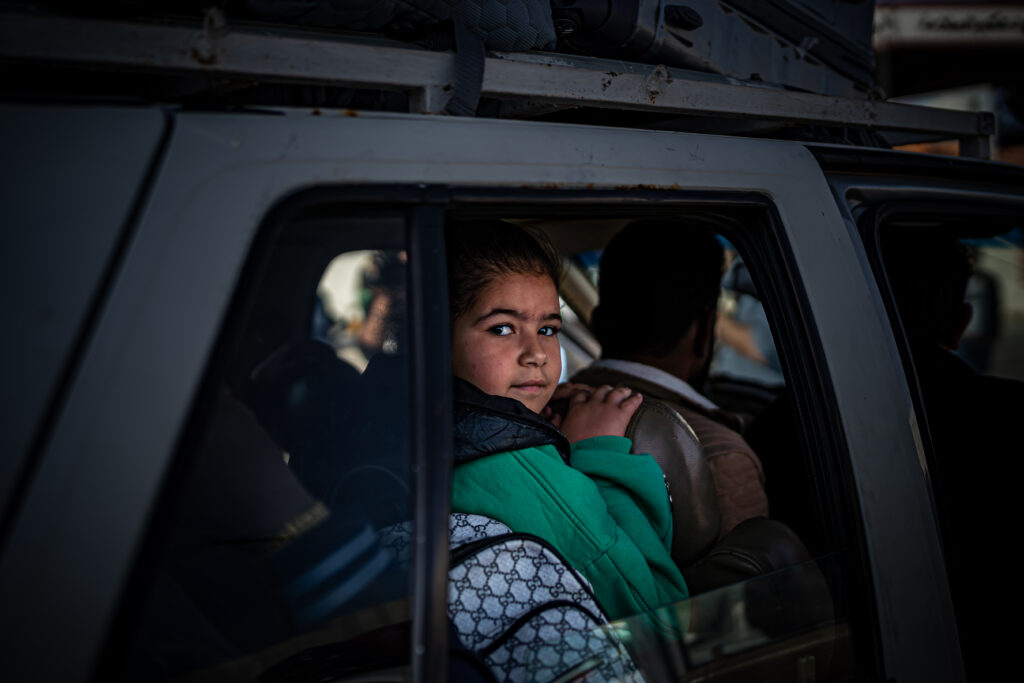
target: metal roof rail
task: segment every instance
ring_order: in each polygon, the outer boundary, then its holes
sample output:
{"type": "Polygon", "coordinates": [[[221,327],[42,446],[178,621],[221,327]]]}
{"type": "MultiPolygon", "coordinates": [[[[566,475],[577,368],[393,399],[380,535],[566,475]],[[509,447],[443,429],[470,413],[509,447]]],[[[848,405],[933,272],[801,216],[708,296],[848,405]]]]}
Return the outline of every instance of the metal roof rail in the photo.
{"type": "MultiPolygon", "coordinates": [[[[436,52],[372,35],[219,21],[209,13],[202,24],[119,21],[44,14],[4,13],[0,15],[0,61],[52,66],[85,66],[93,69],[174,72],[262,82],[407,91],[412,112],[440,114],[449,100],[455,77],[454,53],[436,52]]],[[[834,126],[898,134],[907,139],[958,139],[962,156],[989,158],[995,118],[988,112],[962,112],[872,100],[850,99],[800,92],[695,71],[554,53],[529,52],[525,53],[491,53],[486,60],[481,96],[505,101],[504,115],[525,116],[531,112],[578,107],[650,112],[669,115],[726,118],[783,126],[834,126]]]]}

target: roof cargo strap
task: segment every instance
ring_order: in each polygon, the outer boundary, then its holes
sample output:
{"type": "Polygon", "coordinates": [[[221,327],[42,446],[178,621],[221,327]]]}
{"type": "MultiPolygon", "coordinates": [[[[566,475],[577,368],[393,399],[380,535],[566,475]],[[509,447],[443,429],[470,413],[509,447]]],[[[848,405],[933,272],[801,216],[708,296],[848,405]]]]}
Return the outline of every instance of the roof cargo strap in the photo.
{"type": "Polygon", "coordinates": [[[484,43],[474,32],[461,22],[455,21],[454,26],[456,57],[454,90],[445,110],[450,114],[464,116],[475,116],[481,93],[484,75],[486,56],[484,43]]]}

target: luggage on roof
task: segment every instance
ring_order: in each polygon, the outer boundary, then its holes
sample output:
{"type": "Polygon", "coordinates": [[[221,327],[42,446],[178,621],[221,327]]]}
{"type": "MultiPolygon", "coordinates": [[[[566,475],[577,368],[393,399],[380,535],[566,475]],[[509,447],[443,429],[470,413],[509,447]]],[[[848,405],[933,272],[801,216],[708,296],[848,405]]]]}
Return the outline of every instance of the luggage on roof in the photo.
{"type": "Polygon", "coordinates": [[[441,49],[453,47],[451,24],[464,25],[491,50],[508,51],[548,49],[712,72],[744,80],[761,81],[810,92],[846,97],[865,97],[874,88],[874,60],[871,42],[874,0],[728,0],[690,0],[684,5],[674,0],[349,0],[245,0],[247,13],[260,19],[379,32],[441,49]]]}
{"type": "Polygon", "coordinates": [[[684,5],[675,0],[557,0],[552,3],[556,27],[560,36],[560,46],[578,53],[713,72],[740,79],[773,83],[804,91],[844,97],[865,97],[874,87],[874,56],[871,42],[874,0],[688,0],[684,5]]]}
{"type": "Polygon", "coordinates": [[[383,32],[395,37],[413,40],[423,40],[435,46],[439,40],[443,47],[450,31],[449,22],[463,25],[476,35],[489,50],[516,51],[553,48],[556,41],[549,0],[245,0],[246,11],[255,18],[353,30],[383,32]]]}

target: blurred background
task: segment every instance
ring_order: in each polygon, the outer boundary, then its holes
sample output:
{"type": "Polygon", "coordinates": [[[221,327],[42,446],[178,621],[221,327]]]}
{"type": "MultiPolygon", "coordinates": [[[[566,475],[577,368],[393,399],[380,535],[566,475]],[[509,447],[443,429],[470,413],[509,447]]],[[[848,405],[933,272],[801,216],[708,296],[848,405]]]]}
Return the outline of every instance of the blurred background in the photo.
{"type": "MultiPolygon", "coordinates": [[[[993,159],[1024,165],[1024,2],[1005,0],[876,0],[873,40],[877,66],[876,81],[887,96],[901,102],[970,111],[993,111],[996,116],[996,133],[993,140],[993,159]]],[[[911,150],[948,154],[958,153],[955,141],[908,146],[911,150]]]]}

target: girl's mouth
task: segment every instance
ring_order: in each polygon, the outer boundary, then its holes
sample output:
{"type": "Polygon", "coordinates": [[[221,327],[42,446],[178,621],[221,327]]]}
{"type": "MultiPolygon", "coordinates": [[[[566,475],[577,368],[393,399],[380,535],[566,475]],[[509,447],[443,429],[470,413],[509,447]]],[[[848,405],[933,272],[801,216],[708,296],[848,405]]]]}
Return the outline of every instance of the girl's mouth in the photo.
{"type": "Polygon", "coordinates": [[[514,389],[531,393],[538,393],[546,387],[546,383],[542,382],[533,382],[521,384],[511,386],[514,389]]]}

